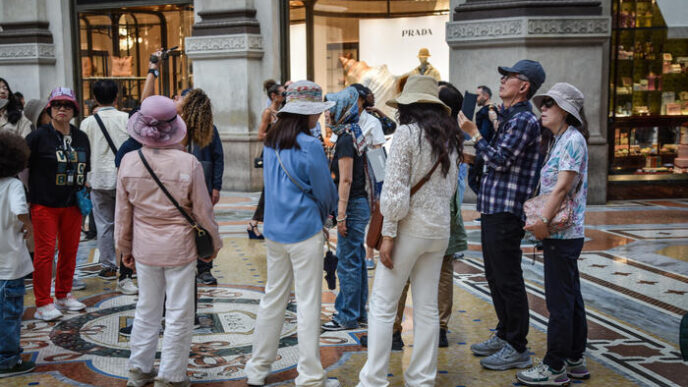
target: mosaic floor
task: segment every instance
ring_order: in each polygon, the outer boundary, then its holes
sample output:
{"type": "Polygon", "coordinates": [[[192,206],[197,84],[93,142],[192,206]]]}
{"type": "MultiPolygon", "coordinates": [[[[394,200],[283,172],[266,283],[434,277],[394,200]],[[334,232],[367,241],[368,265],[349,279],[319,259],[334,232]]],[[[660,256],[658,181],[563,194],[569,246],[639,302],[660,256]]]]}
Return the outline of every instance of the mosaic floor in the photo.
{"type": "MultiPolygon", "coordinates": [[[[576,384],[596,386],[688,386],[688,363],[682,362],[677,343],[680,317],[688,311],[688,200],[654,200],[649,201],[615,202],[605,206],[591,206],[587,215],[586,244],[579,265],[589,322],[588,363],[593,378],[576,384]]],[[[136,297],[117,294],[115,282],[96,278],[98,253],[93,240],[81,243],[78,261],[78,274],[88,285],[87,290],[74,292],[89,308],[83,313],[66,315],[61,321],[50,323],[33,320],[33,294],[28,292],[22,334],[25,358],[35,360],[39,366],[33,374],[0,380],[1,386],[125,386],[128,340],[117,331],[132,320],[136,297]]],[[[246,239],[245,227],[258,195],[225,193],[216,211],[225,244],[213,270],[220,283],[217,287],[199,287],[199,316],[201,325],[195,332],[187,370],[195,386],[245,386],[244,365],[250,355],[254,320],[266,276],[264,243],[246,239]]],[[[450,323],[449,348],[439,349],[437,386],[507,386],[515,384],[514,371],[499,372],[483,370],[467,348],[470,344],[488,337],[496,323],[483,271],[477,215],[472,205],[464,205],[464,212],[470,245],[464,257],[455,261],[454,312],[450,323]]],[[[364,330],[322,334],[321,339],[321,358],[330,378],[336,378],[345,386],[354,386],[367,355],[359,340],[364,330]]],[[[544,299],[542,258],[524,244],[525,256],[523,262],[531,310],[530,351],[538,358],[545,354],[547,313],[544,299]]],[[[278,357],[267,383],[275,386],[292,385],[296,374],[296,321],[294,306],[289,307],[282,332],[278,357]]],[[[412,301],[409,297],[404,324],[404,350],[392,353],[389,378],[392,386],[403,386],[403,372],[413,349],[412,301]]],[[[327,321],[333,310],[336,291],[323,291],[322,320],[327,321]]],[[[374,271],[369,271],[371,284],[374,271]]]]}

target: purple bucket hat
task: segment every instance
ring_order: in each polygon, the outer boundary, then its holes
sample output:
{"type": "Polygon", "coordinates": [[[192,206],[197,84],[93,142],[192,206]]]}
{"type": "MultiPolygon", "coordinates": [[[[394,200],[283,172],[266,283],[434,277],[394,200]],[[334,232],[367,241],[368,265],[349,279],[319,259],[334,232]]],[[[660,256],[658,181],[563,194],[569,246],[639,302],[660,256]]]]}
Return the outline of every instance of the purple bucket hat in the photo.
{"type": "Polygon", "coordinates": [[[164,147],[176,144],[182,141],[186,134],[186,126],[184,121],[177,113],[174,101],[164,96],[150,96],[144,100],[139,111],[138,111],[131,116],[127,124],[127,130],[130,136],[142,144],[149,147],[164,147]]]}

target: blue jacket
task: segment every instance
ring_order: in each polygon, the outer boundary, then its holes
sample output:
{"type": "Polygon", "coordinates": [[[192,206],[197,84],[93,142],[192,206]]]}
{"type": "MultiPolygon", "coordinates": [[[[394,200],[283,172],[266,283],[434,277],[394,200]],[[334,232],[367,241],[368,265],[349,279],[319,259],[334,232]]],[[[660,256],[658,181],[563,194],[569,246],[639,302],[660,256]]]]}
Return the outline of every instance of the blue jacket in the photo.
{"type": "Polygon", "coordinates": [[[280,158],[289,174],[306,192],[305,194],[287,175],[280,165],[274,149],[264,146],[264,182],[265,198],[264,231],[266,238],[281,243],[297,243],[310,238],[322,230],[323,223],[327,216],[335,210],[338,199],[337,190],[331,177],[326,157],[320,140],[301,132],[296,139],[301,149],[293,148],[279,151],[280,158]]]}
{"type": "Polygon", "coordinates": [[[224,169],[224,157],[222,143],[217,128],[213,125],[213,130],[214,132],[212,142],[204,148],[200,148],[194,144],[191,148],[191,151],[202,164],[206,180],[206,184],[210,193],[214,189],[221,190],[222,184],[222,180],[224,169]]]}
{"type": "Polygon", "coordinates": [[[123,157],[128,153],[132,151],[136,151],[142,148],[142,144],[137,141],[131,137],[123,143],[120,147],[115,157],[115,164],[116,168],[119,168],[123,157]]]}

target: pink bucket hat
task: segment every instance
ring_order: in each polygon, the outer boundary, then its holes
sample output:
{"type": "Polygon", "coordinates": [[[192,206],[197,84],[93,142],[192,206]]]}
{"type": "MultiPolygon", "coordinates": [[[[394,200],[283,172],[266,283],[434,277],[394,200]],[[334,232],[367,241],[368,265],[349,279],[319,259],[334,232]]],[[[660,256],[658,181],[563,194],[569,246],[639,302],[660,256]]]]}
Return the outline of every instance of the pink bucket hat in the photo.
{"type": "Polygon", "coordinates": [[[133,114],[129,119],[127,126],[127,130],[130,136],[142,144],[149,147],[164,147],[180,143],[186,134],[186,126],[184,121],[177,113],[174,101],[164,96],[150,96],[142,102],[140,110],[133,114]]]}
{"type": "Polygon", "coordinates": [[[46,108],[50,108],[53,101],[67,101],[73,104],[75,109],[75,113],[79,113],[79,105],[76,98],[74,91],[72,89],[64,87],[57,87],[52,90],[49,97],[48,103],[46,108]]]}

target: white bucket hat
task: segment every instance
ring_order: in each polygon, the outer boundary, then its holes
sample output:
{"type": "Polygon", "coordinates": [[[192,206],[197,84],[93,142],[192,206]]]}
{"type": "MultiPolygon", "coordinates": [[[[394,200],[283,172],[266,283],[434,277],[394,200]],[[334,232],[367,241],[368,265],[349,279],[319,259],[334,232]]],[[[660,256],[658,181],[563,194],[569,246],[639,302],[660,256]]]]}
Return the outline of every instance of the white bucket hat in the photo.
{"type": "Polygon", "coordinates": [[[545,94],[540,94],[533,97],[533,102],[539,111],[543,101],[546,97],[552,98],[560,108],[570,114],[577,119],[579,123],[583,123],[583,120],[581,116],[581,111],[584,105],[584,96],[582,92],[571,84],[564,82],[555,83],[545,94]]]}
{"type": "Polygon", "coordinates": [[[409,77],[405,85],[401,94],[394,99],[392,99],[386,102],[387,105],[398,110],[398,105],[407,105],[415,103],[431,103],[441,105],[449,114],[452,110],[438,98],[438,83],[433,77],[427,76],[415,75],[409,77]]]}
{"type": "Polygon", "coordinates": [[[319,85],[313,82],[305,80],[301,80],[290,84],[286,91],[286,103],[277,113],[290,113],[304,115],[308,115],[319,114],[335,105],[335,102],[323,102],[322,97],[322,90],[319,85]]]}

